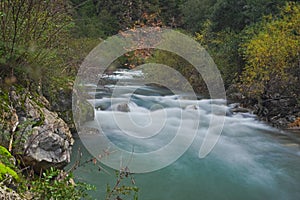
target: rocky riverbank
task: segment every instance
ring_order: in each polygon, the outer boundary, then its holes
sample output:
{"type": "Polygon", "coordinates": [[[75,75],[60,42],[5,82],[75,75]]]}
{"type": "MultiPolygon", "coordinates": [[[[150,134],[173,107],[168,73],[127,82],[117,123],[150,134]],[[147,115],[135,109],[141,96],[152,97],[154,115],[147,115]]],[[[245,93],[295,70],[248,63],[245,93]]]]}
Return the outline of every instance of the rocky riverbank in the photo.
{"type": "Polygon", "coordinates": [[[245,108],[251,110],[253,114],[257,115],[260,120],[264,121],[274,127],[281,129],[291,129],[295,130],[300,129],[300,103],[296,96],[284,96],[277,94],[275,94],[272,96],[261,98],[258,100],[244,97],[240,92],[232,90],[227,90],[227,97],[229,100],[229,102],[239,102],[241,108],[245,108]]]}
{"type": "Polygon", "coordinates": [[[53,108],[45,97],[30,91],[18,85],[7,88],[3,87],[0,91],[0,132],[0,151],[0,199],[37,199],[38,195],[43,196],[53,189],[58,190],[53,193],[51,192],[47,195],[61,195],[65,193],[68,195],[80,195],[85,193],[85,188],[81,189],[82,185],[78,185],[79,189],[69,183],[71,176],[60,170],[70,162],[71,153],[74,140],[68,125],[52,108],[53,108]],[[11,163],[10,159],[14,159],[14,164],[11,163]],[[54,184],[55,180],[59,182],[54,184]]]}
{"type": "Polygon", "coordinates": [[[50,105],[46,98],[30,92],[23,88],[16,86],[18,87],[11,87],[6,91],[1,90],[1,117],[0,126],[2,133],[0,137],[0,144],[6,147],[21,160],[24,167],[29,166],[38,171],[52,167],[62,168],[68,163],[70,162],[70,156],[72,147],[74,140],[67,124],[62,119],[58,117],[58,114],[49,110],[50,105]]]}

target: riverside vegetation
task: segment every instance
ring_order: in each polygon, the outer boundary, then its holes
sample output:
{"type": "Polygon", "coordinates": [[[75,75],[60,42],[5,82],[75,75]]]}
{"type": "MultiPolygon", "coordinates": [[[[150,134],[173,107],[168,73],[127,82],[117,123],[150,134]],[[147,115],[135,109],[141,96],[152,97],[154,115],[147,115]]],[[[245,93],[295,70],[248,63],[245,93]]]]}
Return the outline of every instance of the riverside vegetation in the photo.
{"type": "MultiPolygon", "coordinates": [[[[128,29],[147,26],[168,27],[188,34],[208,50],[222,73],[229,100],[238,101],[243,106],[251,108],[262,119],[282,128],[299,128],[300,106],[300,19],[300,5],[298,1],[275,0],[271,2],[267,0],[186,0],[151,0],[147,1],[133,0],[110,0],[106,1],[96,0],[43,1],[27,0],[2,0],[0,4],[0,83],[1,87],[0,124],[1,137],[0,144],[0,170],[1,196],[3,191],[19,198],[38,199],[79,199],[85,196],[87,191],[93,187],[83,183],[72,183],[72,175],[60,170],[68,163],[68,156],[73,143],[70,132],[76,132],[72,121],[71,100],[72,86],[78,69],[83,59],[93,47],[108,37],[128,29]],[[45,135],[45,145],[36,148],[45,149],[50,140],[48,132],[54,132],[58,147],[50,147],[43,158],[25,160],[24,153],[28,148],[28,142],[35,136],[45,135]],[[55,163],[48,152],[61,151],[61,162],[55,163]],[[62,141],[68,141],[69,146],[62,145],[62,141]]],[[[187,62],[178,56],[168,52],[153,50],[138,50],[122,56],[111,65],[111,69],[122,68],[133,68],[140,64],[155,61],[173,67],[186,77],[198,93],[205,94],[207,91],[200,74],[187,62]]],[[[121,194],[128,195],[130,191],[134,193],[132,198],[137,198],[137,187],[117,185],[107,189],[107,199],[121,198],[121,194]]],[[[117,182],[130,176],[122,171],[117,176],[117,182]]],[[[29,151],[34,154],[34,148],[29,151]]]]}

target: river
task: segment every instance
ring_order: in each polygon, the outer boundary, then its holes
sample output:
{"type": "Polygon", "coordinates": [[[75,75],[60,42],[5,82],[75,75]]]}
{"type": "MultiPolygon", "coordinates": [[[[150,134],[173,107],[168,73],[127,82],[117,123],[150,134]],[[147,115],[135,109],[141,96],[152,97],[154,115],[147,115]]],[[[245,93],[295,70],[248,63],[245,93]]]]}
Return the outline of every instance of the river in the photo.
{"type": "MultiPolygon", "coordinates": [[[[158,149],[162,149],[171,143],[178,132],[178,127],[182,127],[181,141],[174,143],[173,152],[161,152],[160,156],[149,163],[145,162],[138,170],[143,170],[144,165],[154,166],[157,170],[145,169],[146,173],[137,173],[133,174],[136,185],[140,189],[138,194],[140,200],[241,200],[263,200],[267,199],[278,200],[300,200],[300,158],[299,133],[291,133],[273,128],[257,120],[255,116],[249,113],[232,113],[231,110],[234,105],[227,105],[225,100],[211,100],[197,95],[197,99],[190,98],[188,93],[174,93],[168,89],[155,85],[140,85],[132,79],[136,76],[143,76],[142,72],[137,71],[131,72],[121,71],[112,76],[104,77],[111,79],[129,79],[118,86],[118,92],[114,92],[116,85],[110,84],[98,86],[93,95],[97,98],[90,102],[95,106],[95,113],[98,123],[89,123],[91,127],[101,124],[101,130],[110,142],[124,151],[139,154],[150,153],[158,149]],[[215,110],[225,110],[224,123],[220,137],[211,152],[204,158],[199,158],[199,149],[204,140],[212,115],[218,117],[218,112],[212,112],[212,106],[215,110]],[[134,128],[129,123],[120,124],[120,120],[129,118],[137,124],[134,128]],[[155,130],[163,120],[163,128],[155,132],[155,130]],[[174,162],[165,161],[170,157],[174,157],[174,162]],[[190,145],[185,149],[185,145],[189,143],[184,141],[191,141],[190,145]],[[191,122],[197,120],[197,126],[191,122]],[[156,134],[151,135],[152,130],[156,134]]],[[[104,199],[107,183],[113,185],[116,180],[114,170],[101,163],[101,172],[97,166],[90,163],[78,168],[75,172],[76,179],[87,182],[96,186],[97,190],[90,193],[96,199],[104,199]]],[[[105,149],[93,138],[79,136],[75,144],[73,156],[73,162],[77,159],[76,155],[79,148],[82,153],[82,160],[88,160],[94,156],[94,150],[88,145],[88,151],[85,147],[87,143],[98,148],[99,153],[105,149]],[[84,140],[85,145],[80,141],[84,140]]],[[[124,165],[136,164],[133,158],[122,161],[124,165]]]]}

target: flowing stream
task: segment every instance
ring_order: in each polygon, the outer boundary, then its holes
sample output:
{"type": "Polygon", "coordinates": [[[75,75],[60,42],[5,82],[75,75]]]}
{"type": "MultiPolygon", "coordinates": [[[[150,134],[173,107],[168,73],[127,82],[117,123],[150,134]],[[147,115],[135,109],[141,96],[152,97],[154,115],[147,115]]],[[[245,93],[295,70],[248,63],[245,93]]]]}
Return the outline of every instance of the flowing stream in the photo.
{"type": "MultiPolygon", "coordinates": [[[[95,95],[96,99],[90,102],[95,106],[96,117],[101,122],[102,130],[110,141],[120,148],[130,152],[134,145],[134,152],[141,153],[154,151],[167,145],[175,137],[178,126],[183,126],[184,135],[182,141],[187,137],[192,137],[190,133],[196,131],[195,138],[185,153],[173,163],[168,166],[153,172],[133,174],[136,184],[139,188],[139,199],[144,200],[243,200],[300,200],[300,135],[277,130],[260,122],[251,113],[235,113],[231,112],[233,105],[226,105],[225,100],[211,100],[199,97],[195,99],[189,98],[189,94],[183,92],[176,95],[169,90],[155,85],[140,85],[134,81],[135,77],[142,76],[142,72],[137,71],[133,72],[121,71],[111,76],[104,77],[110,79],[128,79],[127,83],[118,86],[118,92],[113,93],[116,85],[110,84],[97,87],[95,95]],[[226,114],[221,136],[211,152],[205,158],[199,158],[199,149],[204,140],[212,115],[218,115],[212,112],[212,106],[216,110],[225,110],[226,114]],[[116,123],[116,115],[120,119],[131,118],[136,124],[135,128],[129,125],[116,123]],[[158,131],[154,129],[159,126],[163,120],[163,128],[158,131]],[[195,126],[191,122],[196,121],[200,123],[195,126]],[[152,136],[151,132],[160,133],[152,136]],[[167,116],[162,120],[159,116],[167,116]],[[149,128],[149,124],[155,125],[149,128]],[[186,123],[181,122],[186,119],[186,123]]],[[[105,170],[99,171],[96,166],[91,163],[78,168],[75,172],[77,179],[97,186],[97,190],[91,193],[95,199],[104,199],[106,187],[106,183],[113,185],[115,180],[114,170],[102,165],[105,170]]],[[[74,147],[73,160],[75,162],[78,148],[82,150],[82,160],[87,160],[92,157],[78,138],[74,147]]],[[[163,162],[171,154],[162,152],[159,162],[163,162]]],[[[180,143],[176,143],[175,151],[181,151],[180,143]]],[[[91,139],[91,143],[96,142],[91,139]]]]}

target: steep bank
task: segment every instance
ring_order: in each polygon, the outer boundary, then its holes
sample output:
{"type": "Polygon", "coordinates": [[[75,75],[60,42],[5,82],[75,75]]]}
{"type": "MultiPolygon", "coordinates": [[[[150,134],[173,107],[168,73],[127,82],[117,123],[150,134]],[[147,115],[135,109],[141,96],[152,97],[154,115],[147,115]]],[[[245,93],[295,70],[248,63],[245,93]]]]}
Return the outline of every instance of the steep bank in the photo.
{"type": "Polygon", "coordinates": [[[46,98],[28,90],[19,85],[15,85],[9,87],[1,86],[0,93],[0,132],[0,199],[48,199],[71,195],[69,199],[78,199],[85,194],[86,189],[84,184],[75,185],[71,175],[60,170],[70,162],[71,153],[74,140],[68,125],[57,113],[50,110],[51,106],[46,98]]]}

